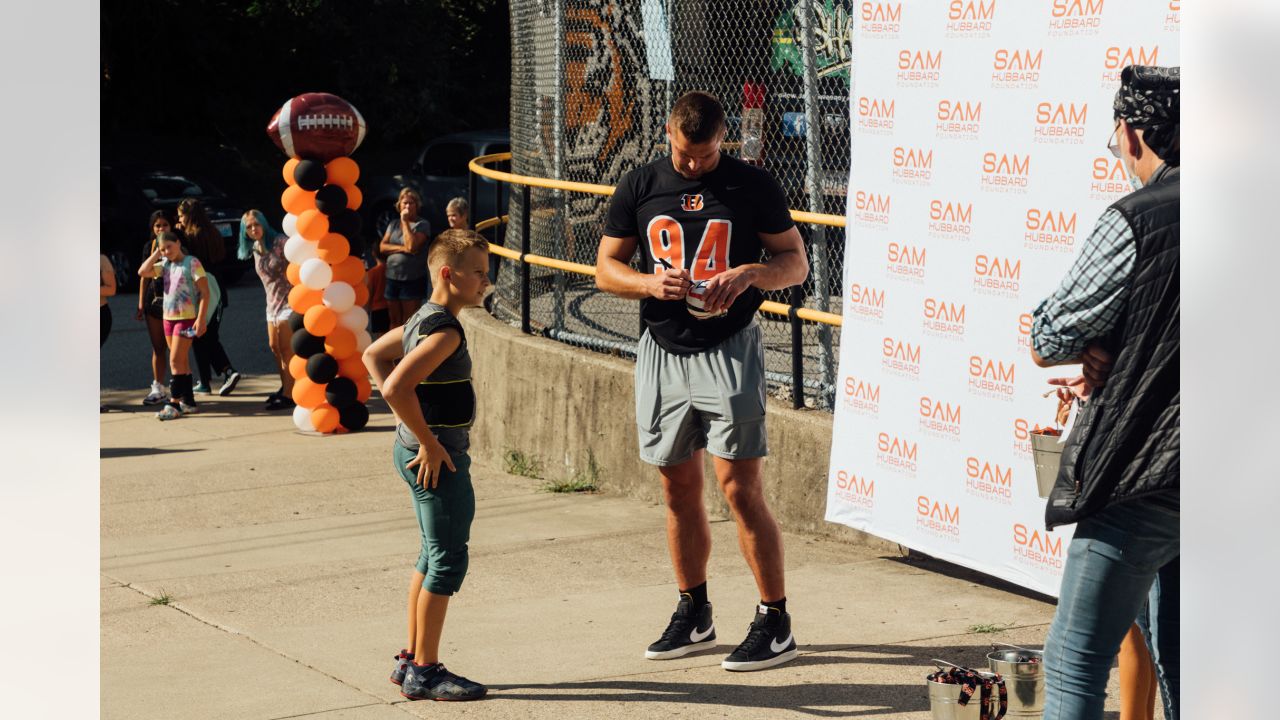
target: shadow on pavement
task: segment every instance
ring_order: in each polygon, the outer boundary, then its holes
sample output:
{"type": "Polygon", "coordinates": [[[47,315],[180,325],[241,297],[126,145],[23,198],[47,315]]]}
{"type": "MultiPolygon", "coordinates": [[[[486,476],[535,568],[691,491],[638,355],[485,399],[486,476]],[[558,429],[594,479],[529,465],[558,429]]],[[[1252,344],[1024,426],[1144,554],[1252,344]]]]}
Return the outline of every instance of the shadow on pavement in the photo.
{"type": "Polygon", "coordinates": [[[1054,597],[993,577],[965,567],[934,558],[914,550],[909,550],[906,557],[881,555],[880,559],[887,560],[917,568],[929,572],[977,584],[1007,593],[1053,605],[1057,602],[1054,597]]]}
{"type": "Polygon", "coordinates": [[[882,717],[887,711],[898,712],[926,711],[930,708],[923,677],[918,685],[837,683],[803,683],[785,686],[761,686],[750,684],[720,684],[614,680],[515,686],[492,685],[489,700],[620,702],[655,702],[787,710],[820,717],[882,717]],[[515,689],[546,690],[533,693],[509,692],[515,689]],[[862,708],[851,710],[850,705],[862,708]]]}
{"type": "Polygon", "coordinates": [[[100,459],[106,459],[177,453],[199,452],[205,450],[202,448],[190,448],[174,449],[154,448],[132,447],[124,447],[122,448],[102,448],[100,451],[100,459]]]}
{"type": "MultiPolygon", "coordinates": [[[[853,680],[842,683],[803,683],[781,686],[764,686],[756,684],[690,683],[623,680],[607,680],[560,683],[493,685],[491,699],[608,702],[665,702],[788,710],[821,717],[874,717],[890,712],[927,712],[929,705],[925,676],[932,671],[934,657],[984,668],[987,643],[964,644],[927,646],[834,644],[800,645],[802,655],[782,668],[824,665],[882,665],[913,666],[920,669],[918,684],[890,684],[860,683],[853,680]],[[858,657],[829,653],[859,653],[858,657]]],[[[733,646],[721,645],[704,654],[709,657],[727,654],[733,646]]],[[[743,673],[744,680],[758,673],[743,673]]]]}

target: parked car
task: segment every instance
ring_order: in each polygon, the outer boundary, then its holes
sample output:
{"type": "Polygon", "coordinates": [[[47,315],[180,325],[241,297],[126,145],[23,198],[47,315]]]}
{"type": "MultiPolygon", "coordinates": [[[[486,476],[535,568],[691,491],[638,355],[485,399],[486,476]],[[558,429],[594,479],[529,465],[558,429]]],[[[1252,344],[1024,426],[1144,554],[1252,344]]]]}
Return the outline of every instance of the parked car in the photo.
{"type": "Polygon", "coordinates": [[[226,245],[226,258],[212,269],[223,284],[232,285],[251,267],[251,262],[236,259],[240,219],[245,207],[212,184],[189,173],[165,170],[140,170],[109,166],[101,166],[101,208],[100,251],[112,261],[117,273],[117,281],[122,287],[136,284],[136,269],[143,259],[141,252],[150,231],[147,225],[150,214],[155,210],[165,210],[172,220],[176,220],[176,207],[183,198],[193,197],[202,201],[226,245]]]}
{"type": "MultiPolygon", "coordinates": [[[[440,137],[428,142],[406,173],[390,176],[374,176],[360,183],[365,198],[362,208],[365,235],[376,240],[398,216],[394,204],[402,187],[414,188],[424,198],[420,215],[430,223],[433,235],[446,229],[445,207],[450,198],[469,195],[469,161],[477,156],[510,151],[510,135],[507,129],[457,133],[440,137]]],[[[470,213],[471,223],[496,216],[507,208],[508,188],[503,183],[500,202],[494,205],[494,180],[478,177],[476,197],[470,213]]]]}

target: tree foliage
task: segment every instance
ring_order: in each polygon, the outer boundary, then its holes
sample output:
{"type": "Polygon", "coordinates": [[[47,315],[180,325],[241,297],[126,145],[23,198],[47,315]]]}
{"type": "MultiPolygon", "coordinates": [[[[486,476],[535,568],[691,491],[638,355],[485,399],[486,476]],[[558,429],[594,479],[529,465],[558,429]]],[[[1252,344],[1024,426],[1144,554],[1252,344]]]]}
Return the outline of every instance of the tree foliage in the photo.
{"type": "Polygon", "coordinates": [[[104,156],[135,146],[220,147],[239,155],[245,165],[276,164],[278,153],[264,134],[266,124],[285,99],[306,91],[333,92],[352,102],[363,114],[370,129],[362,154],[392,147],[412,147],[437,134],[479,127],[505,127],[508,121],[510,50],[506,0],[256,0],[238,3],[227,0],[107,0],[101,8],[101,121],[104,156]]]}

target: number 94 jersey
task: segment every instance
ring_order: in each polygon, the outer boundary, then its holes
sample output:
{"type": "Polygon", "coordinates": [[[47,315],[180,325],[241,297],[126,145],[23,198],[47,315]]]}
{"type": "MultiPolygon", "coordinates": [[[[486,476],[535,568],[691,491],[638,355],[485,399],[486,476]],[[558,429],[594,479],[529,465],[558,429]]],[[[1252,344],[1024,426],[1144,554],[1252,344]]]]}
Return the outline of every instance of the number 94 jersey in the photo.
{"type": "MultiPolygon", "coordinates": [[[[778,234],[793,227],[785,196],[770,173],[723,154],[714,170],[696,179],[687,179],[676,172],[669,155],[626,173],[618,185],[607,212],[604,235],[621,238],[637,238],[642,271],[660,273],[664,271],[663,259],[673,267],[684,267],[695,282],[712,278],[729,267],[760,262],[763,250],[758,233],[778,234]]],[[[684,301],[641,300],[641,318],[658,346],[674,354],[691,354],[716,346],[749,324],[762,301],[762,293],[753,286],[737,298],[725,316],[698,321],[687,311],[684,301]]]]}

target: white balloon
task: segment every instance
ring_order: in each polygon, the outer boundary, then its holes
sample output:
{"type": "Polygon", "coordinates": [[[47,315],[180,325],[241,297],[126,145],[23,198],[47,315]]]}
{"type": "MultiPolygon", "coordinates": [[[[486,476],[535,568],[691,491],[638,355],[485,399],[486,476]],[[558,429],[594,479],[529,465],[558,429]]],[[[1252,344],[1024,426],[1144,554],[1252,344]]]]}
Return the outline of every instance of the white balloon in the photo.
{"type": "Polygon", "coordinates": [[[314,428],[311,418],[311,410],[298,404],[293,412],[293,421],[295,425],[300,431],[307,432],[314,432],[314,428]]]}
{"type": "Polygon", "coordinates": [[[364,352],[372,342],[371,335],[363,328],[355,331],[357,352],[364,352]]]}
{"type": "MultiPolygon", "coordinates": [[[[324,290],[332,281],[333,272],[331,267],[324,261],[318,258],[311,258],[302,263],[300,270],[300,279],[303,285],[313,290],[324,290]]],[[[354,291],[352,291],[353,296],[354,300],[354,291]]]]}
{"type": "Polygon", "coordinates": [[[297,216],[291,213],[284,215],[282,223],[282,229],[286,235],[292,237],[297,235],[297,216]]]}
{"type": "Polygon", "coordinates": [[[341,313],[339,319],[339,324],[357,333],[366,329],[369,317],[367,312],[363,307],[357,306],[352,306],[351,308],[341,313]]]}
{"type": "Polygon", "coordinates": [[[338,281],[330,284],[324,288],[323,302],[326,306],[339,313],[345,313],[353,307],[356,295],[351,285],[345,282],[338,281]]]}
{"type": "Polygon", "coordinates": [[[284,253],[286,258],[289,262],[301,265],[306,261],[317,257],[318,253],[318,243],[312,242],[296,235],[289,237],[285,244],[284,253]]]}

